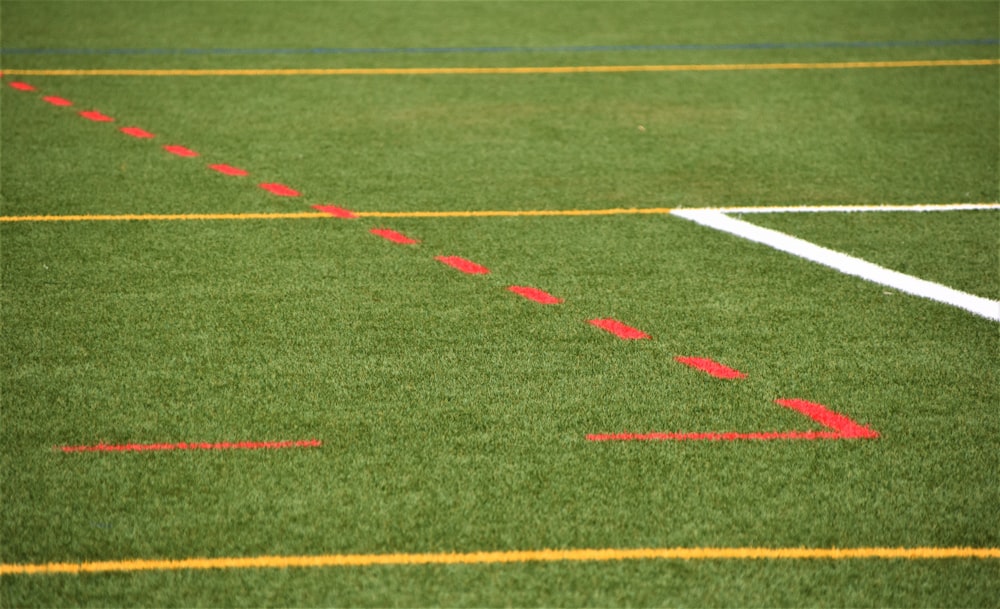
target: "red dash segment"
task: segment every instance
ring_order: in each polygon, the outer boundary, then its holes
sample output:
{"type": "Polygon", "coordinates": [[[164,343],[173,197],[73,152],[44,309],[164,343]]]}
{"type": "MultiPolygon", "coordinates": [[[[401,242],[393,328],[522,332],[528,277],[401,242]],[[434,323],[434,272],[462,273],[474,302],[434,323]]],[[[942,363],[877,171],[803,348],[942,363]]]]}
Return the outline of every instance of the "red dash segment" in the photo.
{"type": "Polygon", "coordinates": [[[825,406],[800,399],[778,399],[774,401],[780,405],[793,409],[807,416],[817,422],[836,431],[840,438],[876,438],[880,435],[875,431],[859,424],[845,416],[830,410],[825,406]]]}
{"type": "Polygon", "coordinates": [[[348,219],[352,219],[357,217],[354,213],[349,210],[335,206],[329,205],[313,205],[312,208],[335,217],[348,219]]]}
{"type": "Polygon", "coordinates": [[[390,229],[371,229],[370,233],[399,244],[414,244],[419,243],[419,241],[408,237],[400,233],[390,229]]]}
{"type": "Polygon", "coordinates": [[[152,138],[155,136],[153,134],[140,128],[136,127],[124,127],[120,129],[121,132],[134,137],[142,139],[148,138],[152,138]]]}
{"type": "Polygon", "coordinates": [[[160,443],[142,444],[136,443],[113,445],[100,444],[91,446],[63,446],[58,449],[65,453],[82,452],[140,452],[163,451],[191,450],[274,449],[316,447],[323,445],[321,441],[312,439],[310,440],[284,441],[270,441],[256,442],[248,441],[205,443],[160,443]]]}
{"type": "Polygon", "coordinates": [[[27,83],[19,81],[13,81],[9,83],[12,88],[23,91],[35,91],[36,89],[35,87],[27,83]]]}
{"type": "Polygon", "coordinates": [[[260,188],[279,196],[285,196],[292,197],[299,196],[299,192],[285,185],[277,183],[263,183],[259,184],[260,188]]]}
{"type": "Polygon", "coordinates": [[[622,339],[628,340],[651,339],[649,335],[640,330],[613,319],[606,318],[604,319],[597,319],[589,320],[589,323],[617,336],[622,339]]]}
{"type": "Polygon", "coordinates": [[[165,145],[162,149],[172,154],[182,157],[189,158],[198,157],[200,153],[179,145],[165,145]]]}
{"type": "Polygon", "coordinates": [[[434,259],[465,273],[470,274],[487,274],[490,272],[487,268],[476,263],[460,257],[454,256],[438,256],[434,259]]]}
{"type": "Polygon", "coordinates": [[[235,176],[244,176],[248,175],[248,171],[224,164],[214,164],[209,166],[209,168],[226,175],[235,176]]]}
{"type": "Polygon", "coordinates": [[[52,105],[64,107],[72,106],[72,102],[63,98],[54,96],[47,96],[42,99],[52,105]]]}
{"type": "Polygon", "coordinates": [[[523,286],[509,286],[508,290],[517,294],[527,299],[543,304],[560,304],[564,302],[564,299],[558,298],[547,292],[536,288],[523,286]]]}
{"type": "Polygon", "coordinates": [[[83,111],[78,114],[83,117],[89,120],[96,122],[111,122],[115,119],[98,111],[83,111]]]}
{"type": "Polygon", "coordinates": [[[730,380],[746,378],[746,374],[715,361],[707,358],[678,356],[674,359],[681,363],[704,372],[714,377],[730,380]]]}

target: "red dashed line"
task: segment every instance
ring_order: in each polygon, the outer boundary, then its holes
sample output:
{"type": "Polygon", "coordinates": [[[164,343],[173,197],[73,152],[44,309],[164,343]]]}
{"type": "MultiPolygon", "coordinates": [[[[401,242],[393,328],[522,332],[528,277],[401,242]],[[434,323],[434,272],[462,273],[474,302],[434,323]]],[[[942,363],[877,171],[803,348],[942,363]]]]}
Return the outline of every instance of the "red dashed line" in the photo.
{"type": "Polygon", "coordinates": [[[35,91],[36,89],[35,87],[27,83],[19,81],[13,81],[7,84],[11,87],[18,90],[25,91],[35,91]]]}
{"type": "Polygon", "coordinates": [[[209,166],[209,168],[226,175],[235,176],[244,176],[248,175],[248,171],[224,164],[214,164],[209,166]]]}
{"type": "Polygon", "coordinates": [[[78,114],[83,117],[89,120],[96,122],[111,122],[115,119],[98,111],[83,111],[78,114]]]}
{"type": "Polygon", "coordinates": [[[414,244],[419,243],[419,241],[408,237],[400,233],[390,229],[370,229],[370,233],[399,244],[414,244]]]}
{"type": "Polygon", "coordinates": [[[629,340],[650,339],[649,335],[640,330],[613,319],[592,319],[589,323],[615,335],[622,339],[629,340]]]}
{"type": "Polygon", "coordinates": [[[277,183],[261,183],[259,187],[276,195],[281,196],[294,197],[299,196],[299,192],[285,185],[277,183]]]}
{"type": "Polygon", "coordinates": [[[121,132],[136,138],[152,138],[155,136],[153,134],[140,128],[136,127],[124,127],[120,129],[121,132]]]}
{"type": "Polygon", "coordinates": [[[490,273],[489,269],[476,263],[460,257],[454,256],[438,256],[434,259],[465,273],[470,274],[486,274],[490,273]]]}
{"type": "Polygon", "coordinates": [[[704,372],[714,377],[729,380],[746,378],[746,374],[726,366],[713,360],[706,358],[678,356],[674,359],[681,363],[704,372]]]}
{"type": "Polygon", "coordinates": [[[191,450],[221,450],[244,449],[274,449],[316,447],[322,446],[322,442],[318,440],[299,440],[297,441],[255,442],[248,441],[208,443],[164,443],[142,444],[135,443],[116,445],[101,444],[90,446],[67,446],[57,447],[61,451],[66,453],[79,452],[139,452],[162,451],[191,450]]]}
{"type": "Polygon", "coordinates": [[[352,219],[357,217],[352,211],[332,205],[313,205],[312,208],[335,217],[347,219],[352,219]]]}
{"type": "Polygon", "coordinates": [[[520,295],[525,298],[543,304],[562,304],[564,300],[537,288],[521,286],[509,286],[508,290],[520,295]]]}
{"type": "Polygon", "coordinates": [[[187,158],[191,158],[200,156],[197,152],[183,146],[175,145],[166,145],[162,148],[168,152],[175,155],[187,158]]]}
{"type": "Polygon", "coordinates": [[[42,99],[51,104],[56,106],[65,107],[72,106],[72,102],[63,98],[54,96],[47,96],[42,99]]]}

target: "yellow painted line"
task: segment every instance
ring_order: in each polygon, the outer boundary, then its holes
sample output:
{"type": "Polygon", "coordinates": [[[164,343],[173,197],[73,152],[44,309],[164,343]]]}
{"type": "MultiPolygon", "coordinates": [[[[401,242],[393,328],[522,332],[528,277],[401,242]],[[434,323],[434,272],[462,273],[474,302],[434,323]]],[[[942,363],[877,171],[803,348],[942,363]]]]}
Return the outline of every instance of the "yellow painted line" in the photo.
{"type": "Polygon", "coordinates": [[[626,560],[885,560],[1000,559],[1000,548],[921,548],[664,548],[565,550],[537,550],[492,552],[397,554],[331,554],[312,556],[265,556],[214,558],[186,558],[175,560],[151,560],[147,559],[33,564],[0,564],[0,575],[41,575],[119,572],[126,571],[165,571],[223,569],[283,569],[293,567],[350,567],[440,565],[485,565],[542,562],[604,562],[626,560]]]}
{"type": "Polygon", "coordinates": [[[666,548],[542,550],[453,553],[340,554],[330,555],[191,558],[172,560],[143,559],[70,563],[22,564],[0,564],[0,575],[80,574],[84,573],[269,568],[293,568],[439,565],[444,564],[480,565],[544,562],[602,562],[628,560],[777,560],[781,559],[842,560],[869,559],[896,560],[1000,559],[1000,548],[934,547],[898,548],[876,547],[848,548],[752,548],[666,548]]]}
{"type": "MultiPolygon", "coordinates": [[[[218,220],[293,219],[331,218],[329,214],[318,212],[286,212],[270,213],[255,213],[168,214],[130,214],[110,215],[106,214],[84,215],[46,215],[0,216],[0,223],[27,222],[79,222],[102,221],[173,221],[218,220]]],[[[440,218],[487,217],[562,216],[588,216],[646,214],[668,214],[671,210],[667,208],[616,208],[593,210],[519,210],[447,211],[379,212],[355,212],[356,217],[387,218],[440,218]]]]}
{"type": "Polygon", "coordinates": [[[548,66],[497,67],[424,67],[402,68],[300,68],[278,69],[3,69],[4,74],[22,76],[157,76],[162,77],[183,76],[341,76],[396,75],[497,75],[667,72],[747,71],[762,70],[814,70],[978,66],[1000,65],[1000,59],[947,59],[939,60],[871,61],[857,62],[702,64],[634,65],[548,66]]]}
{"type": "Polygon", "coordinates": [[[37,215],[15,216],[0,216],[0,222],[79,222],[102,221],[180,221],[203,220],[238,220],[273,219],[330,218],[329,214],[317,212],[298,212],[252,213],[218,213],[196,214],[119,214],[115,215],[105,214],[81,215],[37,215]]]}
{"type": "Polygon", "coordinates": [[[619,215],[654,214],[669,214],[672,210],[668,208],[614,208],[610,209],[584,210],[493,210],[471,211],[424,211],[402,212],[356,212],[358,217],[412,218],[446,218],[475,217],[512,217],[567,216],[596,216],[619,215]]]}

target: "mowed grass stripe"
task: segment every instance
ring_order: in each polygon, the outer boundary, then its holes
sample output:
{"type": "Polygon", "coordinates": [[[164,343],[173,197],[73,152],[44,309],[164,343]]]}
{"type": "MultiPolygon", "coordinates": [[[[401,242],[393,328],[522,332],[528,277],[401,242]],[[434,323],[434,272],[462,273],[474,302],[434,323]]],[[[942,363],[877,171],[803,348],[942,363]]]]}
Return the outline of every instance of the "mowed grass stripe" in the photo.
{"type": "Polygon", "coordinates": [[[144,76],[161,77],[184,76],[363,76],[398,75],[498,75],[669,72],[746,71],[767,70],[816,70],[939,67],[963,67],[1000,65],[1000,59],[985,59],[905,60],[893,61],[756,63],[721,64],[605,65],[563,66],[471,67],[358,68],[293,68],[271,69],[6,69],[3,74],[22,76],[144,76]]]}
{"type": "Polygon", "coordinates": [[[899,548],[877,547],[845,548],[776,548],[734,547],[730,548],[665,548],[541,550],[453,553],[335,554],[331,555],[198,558],[157,560],[145,559],[72,563],[20,564],[0,564],[0,575],[80,574],[85,573],[259,568],[401,566],[455,564],[473,565],[542,562],[601,562],[631,560],[848,560],[867,559],[898,560],[983,559],[1000,559],[1000,548],[934,547],[899,548]]]}

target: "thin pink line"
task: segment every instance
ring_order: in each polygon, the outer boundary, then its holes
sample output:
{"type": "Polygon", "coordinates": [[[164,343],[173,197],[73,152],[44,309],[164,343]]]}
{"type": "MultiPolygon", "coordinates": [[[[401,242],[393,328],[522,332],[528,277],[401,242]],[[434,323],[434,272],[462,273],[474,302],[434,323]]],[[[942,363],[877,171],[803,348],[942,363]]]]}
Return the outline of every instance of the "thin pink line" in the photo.
{"type": "Polygon", "coordinates": [[[115,445],[100,444],[88,446],[62,446],[56,448],[64,453],[81,452],[140,452],[190,450],[275,449],[291,448],[318,447],[323,443],[318,440],[313,439],[309,440],[283,441],[239,441],[235,442],[197,443],[182,442],[178,443],[150,443],[146,444],[134,443],[115,445]]]}
{"type": "Polygon", "coordinates": [[[837,432],[824,431],[808,432],[792,431],[790,432],[754,432],[748,433],[726,432],[696,432],[692,433],[672,432],[630,433],[604,434],[590,434],[586,436],[587,440],[594,441],[705,441],[768,440],[803,440],[842,439],[846,437],[837,432]]]}

